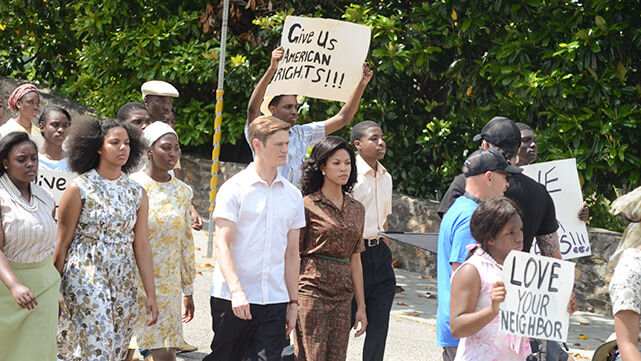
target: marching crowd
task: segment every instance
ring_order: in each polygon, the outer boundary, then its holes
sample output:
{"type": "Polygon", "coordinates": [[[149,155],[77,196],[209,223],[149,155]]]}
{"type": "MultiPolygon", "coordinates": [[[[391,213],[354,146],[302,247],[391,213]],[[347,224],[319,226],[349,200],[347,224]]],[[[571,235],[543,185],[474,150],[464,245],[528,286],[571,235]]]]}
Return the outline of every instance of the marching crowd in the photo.
{"type": "MultiPolygon", "coordinates": [[[[192,204],[193,192],[180,178],[180,139],[174,129],[173,99],[180,95],[170,83],[150,80],[141,86],[143,103],[123,104],[114,120],[72,119],[67,109],[50,106],[40,114],[40,93],[33,84],[24,84],[15,89],[6,102],[15,115],[0,127],[0,281],[0,360],[130,360],[136,347],[147,360],[176,360],[176,351],[189,348],[182,336],[182,324],[194,318],[193,284],[196,273],[191,229],[201,229],[202,219],[192,204]],[[76,174],[57,204],[48,192],[35,183],[39,168],[76,174]]],[[[264,96],[283,54],[282,47],[272,51],[271,63],[249,98],[244,134],[255,160],[221,186],[214,209],[216,262],[210,296],[213,337],[207,360],[281,360],[293,347],[297,360],[345,360],[350,330],[364,336],[363,360],[383,360],[395,284],[389,240],[381,236],[392,210],[392,177],[381,163],[387,149],[382,127],[370,119],[353,124],[348,141],[330,134],[350,124],[373,72],[364,65],[360,81],[338,113],[325,121],[299,124],[297,95],[264,96]]],[[[474,139],[481,147],[470,155],[442,201],[439,215],[437,344],[443,348],[443,360],[571,360],[559,344],[507,334],[499,329],[498,308],[506,293],[501,277],[503,263],[510,250],[529,252],[535,241],[543,255],[561,258],[554,205],[545,188],[522,173],[520,166],[535,162],[537,151],[533,129],[504,117],[494,117],[474,139]]],[[[640,360],[637,348],[641,302],[637,248],[625,252],[612,280],[611,291],[619,348],[609,359],[640,360]]],[[[585,206],[577,216],[584,221],[589,217],[585,206]]],[[[0,121],[5,120],[4,102],[1,98],[0,121]]],[[[567,311],[578,310],[572,296],[567,311]]]]}

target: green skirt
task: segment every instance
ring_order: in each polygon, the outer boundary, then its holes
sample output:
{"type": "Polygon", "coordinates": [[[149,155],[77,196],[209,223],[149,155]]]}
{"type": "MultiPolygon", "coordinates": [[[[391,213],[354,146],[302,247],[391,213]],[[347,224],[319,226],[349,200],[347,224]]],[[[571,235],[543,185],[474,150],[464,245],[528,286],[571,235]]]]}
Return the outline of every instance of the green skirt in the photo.
{"type": "Polygon", "coordinates": [[[9,290],[4,284],[0,283],[0,361],[22,361],[31,360],[56,361],[56,342],[58,311],[58,300],[60,280],[59,274],[53,265],[52,258],[50,257],[39,263],[28,264],[9,262],[10,268],[22,284],[30,289],[36,298],[38,305],[33,311],[24,310],[16,303],[9,290]]]}

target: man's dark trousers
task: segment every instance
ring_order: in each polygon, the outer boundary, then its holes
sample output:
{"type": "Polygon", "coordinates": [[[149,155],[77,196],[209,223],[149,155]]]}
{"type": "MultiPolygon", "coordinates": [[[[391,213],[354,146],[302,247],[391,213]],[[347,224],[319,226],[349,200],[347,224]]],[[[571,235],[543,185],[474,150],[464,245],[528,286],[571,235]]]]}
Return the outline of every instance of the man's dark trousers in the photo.
{"type": "Polygon", "coordinates": [[[284,346],[287,303],[260,305],[250,304],[251,320],[243,320],[235,316],[231,308],[231,302],[220,298],[211,297],[210,302],[214,335],[211,345],[212,353],[205,357],[203,361],[216,361],[220,360],[231,361],[243,361],[247,360],[256,361],[280,361],[282,351],[284,346]]]}
{"type": "MultiPolygon", "coordinates": [[[[392,263],[392,256],[389,248],[382,240],[377,246],[369,247],[370,240],[365,240],[365,251],[361,253],[361,258],[363,270],[364,288],[367,318],[368,322],[363,350],[363,361],[383,361],[385,346],[389,325],[389,316],[393,301],[396,283],[392,263]]],[[[352,301],[352,327],[357,307],[355,299],[352,301]]]]}

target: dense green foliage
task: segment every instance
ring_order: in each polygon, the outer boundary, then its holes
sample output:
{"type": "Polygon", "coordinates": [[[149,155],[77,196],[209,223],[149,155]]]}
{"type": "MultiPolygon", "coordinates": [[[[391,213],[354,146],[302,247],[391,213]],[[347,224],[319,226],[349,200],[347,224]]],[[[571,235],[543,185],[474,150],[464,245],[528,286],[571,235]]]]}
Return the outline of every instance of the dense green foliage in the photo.
{"type": "MultiPolygon", "coordinates": [[[[270,51],[277,46],[285,14],[317,16],[368,24],[372,29],[369,63],[376,72],[366,92],[356,121],[367,118],[383,122],[389,148],[386,164],[394,176],[397,189],[410,194],[438,199],[459,170],[466,153],[476,147],[470,140],[492,116],[503,115],[537,128],[541,160],[576,157],[585,193],[597,197],[592,213],[602,226],[619,227],[604,216],[603,199],[615,197],[617,190],[639,186],[641,159],[639,144],[641,81],[639,53],[641,48],[641,6],[637,0],[594,0],[578,1],[518,0],[366,1],[358,5],[345,1],[304,1],[232,0],[228,44],[223,140],[232,144],[241,137],[247,99],[268,63],[270,51]]],[[[177,127],[186,145],[205,149],[211,138],[219,51],[220,3],[212,6],[203,1],[92,0],[64,1],[14,0],[0,3],[0,68],[3,74],[33,80],[66,94],[95,109],[101,116],[112,116],[125,101],[139,100],[139,85],[149,79],[163,79],[174,83],[182,93],[177,105],[177,127]]],[[[310,99],[300,118],[319,120],[335,113],[341,105],[310,99]]]]}

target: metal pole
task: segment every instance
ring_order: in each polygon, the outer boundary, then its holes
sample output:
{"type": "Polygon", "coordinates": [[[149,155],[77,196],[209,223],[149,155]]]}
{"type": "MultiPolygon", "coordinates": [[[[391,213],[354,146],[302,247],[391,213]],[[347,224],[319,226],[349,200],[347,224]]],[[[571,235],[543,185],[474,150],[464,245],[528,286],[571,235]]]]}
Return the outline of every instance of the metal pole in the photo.
{"type": "Polygon", "coordinates": [[[222,118],[224,87],[224,76],[226,49],[226,43],[229,8],[229,0],[223,0],[223,14],[220,44],[218,83],[216,94],[215,118],[214,127],[210,189],[210,198],[208,234],[207,257],[213,257],[213,236],[214,232],[213,211],[215,207],[215,202],[216,196],[219,186],[218,182],[219,172],[219,162],[222,118]]]}

